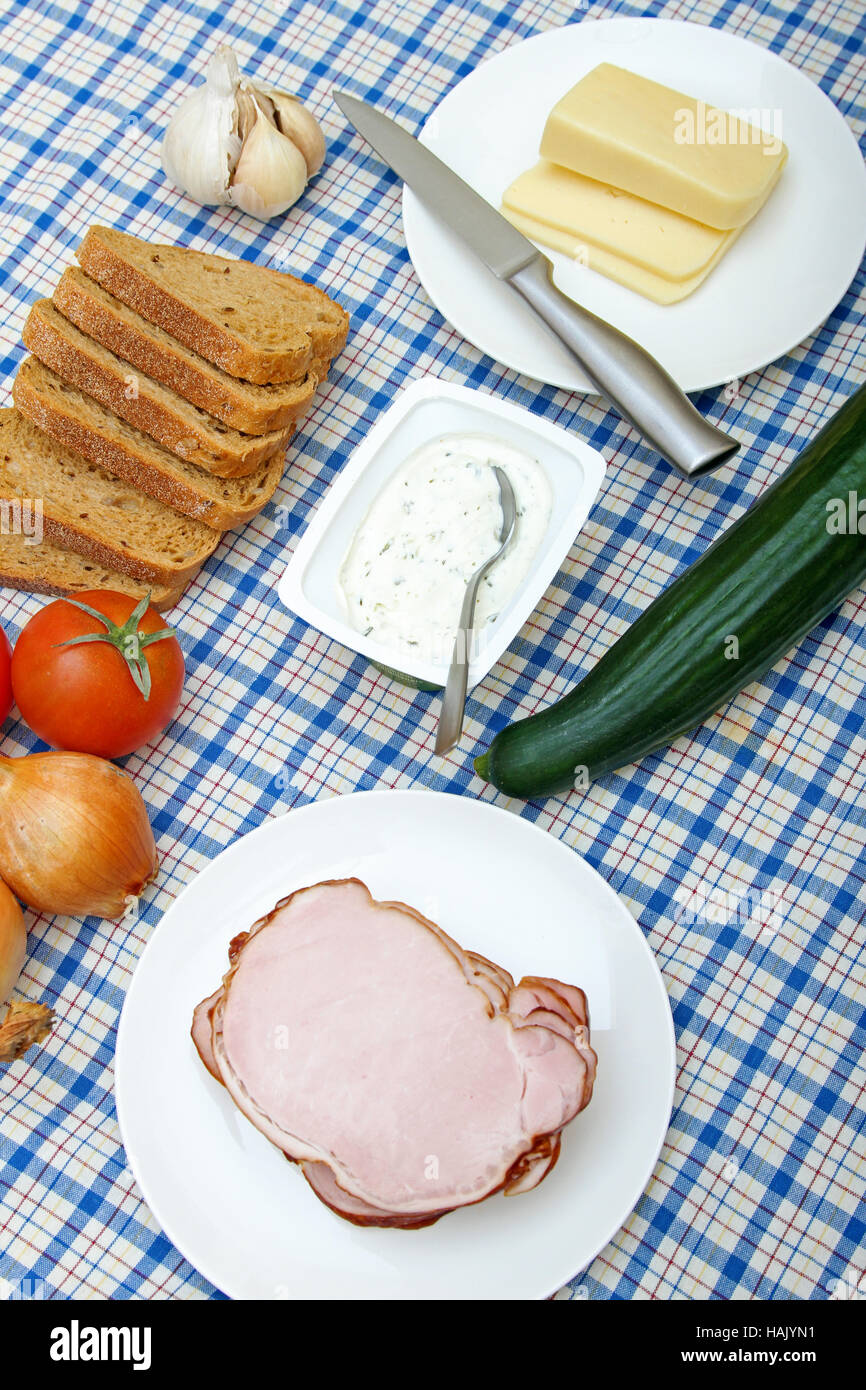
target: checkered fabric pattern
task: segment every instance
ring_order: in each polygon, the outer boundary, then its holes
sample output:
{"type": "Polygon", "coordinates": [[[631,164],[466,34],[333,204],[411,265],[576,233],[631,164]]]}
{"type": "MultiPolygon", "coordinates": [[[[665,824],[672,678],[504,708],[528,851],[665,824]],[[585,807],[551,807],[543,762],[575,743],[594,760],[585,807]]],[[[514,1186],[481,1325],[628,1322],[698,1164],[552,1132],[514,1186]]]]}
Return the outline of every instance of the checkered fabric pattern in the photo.
{"type": "MultiPolygon", "coordinates": [[[[818,83],[862,135],[864,12],[861,0],[682,0],[641,6],[542,0],[377,0],[361,5],[332,0],[61,0],[0,0],[2,188],[0,366],[9,392],[28,304],[50,291],[92,220],[146,236],[286,266],[334,293],[352,314],[351,338],[294,445],[282,489],[260,518],[225,540],[173,615],[182,634],[189,672],[181,716],[158,745],[127,763],[150,807],[163,863],[160,880],[134,923],[54,920],[31,913],[25,994],[52,1003],[60,1020],[48,1045],[0,1073],[1,1286],[52,1298],[221,1298],[171,1245],[140,1198],[124,1157],[111,1088],[117,1018],[139,954],[167,906],[213,856],[268,817],[317,798],[375,787],[421,786],[501,802],[582,853],[633,910],[664,972],[677,1026],[679,1077],[671,1128],[648,1188],[622,1230],[559,1298],[825,1299],[863,1268],[863,999],[856,964],[863,937],[864,594],[855,594],[788,657],[691,737],[571,799],[532,806],[506,801],[472,775],[471,755],[511,718],[534,712],[569,689],[657,593],[762,492],[849,394],[862,374],[862,278],[811,340],[740,384],[735,400],[707,391],[698,406],[746,441],[736,465],[695,486],[672,474],[602,405],[509,373],[458,337],[429,302],[406,256],[398,182],[347,128],[327,95],[335,81],[418,129],[441,97],[490,53],[551,27],[616,14],[653,14],[722,27],[782,55],[818,83]],[[614,462],[589,521],[539,608],[469,703],[467,735],[444,769],[432,753],[436,699],[400,687],[281,609],[274,588],[299,534],[351,451],[407,379],[427,371],[518,402],[574,431],[614,462]],[[219,40],[232,43],[243,67],[301,95],[324,122],[331,154],[323,172],[291,215],[266,226],[228,209],[200,209],[164,182],[157,152],[168,115],[219,40]],[[771,913],[740,909],[757,895],[771,913]]],[[[12,637],[41,601],[3,592],[0,617],[12,637]]],[[[38,746],[21,722],[4,727],[3,752],[20,753],[38,746]]]]}

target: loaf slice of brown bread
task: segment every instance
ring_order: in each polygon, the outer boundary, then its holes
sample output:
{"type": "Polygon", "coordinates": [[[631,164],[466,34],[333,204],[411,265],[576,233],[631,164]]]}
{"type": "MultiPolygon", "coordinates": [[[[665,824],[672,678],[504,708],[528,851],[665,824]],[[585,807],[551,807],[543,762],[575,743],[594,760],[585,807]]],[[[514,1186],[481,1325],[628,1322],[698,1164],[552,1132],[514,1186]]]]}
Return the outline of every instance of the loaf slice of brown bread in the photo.
{"type": "Polygon", "coordinates": [[[173,587],[133,579],[70,550],[64,549],[44,538],[39,545],[29,545],[23,535],[0,533],[0,587],[58,597],[93,590],[110,590],[128,595],[138,600],[149,594],[151,603],[160,610],[173,606],[180,598],[190,580],[173,587]]]}
{"type": "Polygon", "coordinates": [[[13,398],[18,408],[53,439],[179,512],[221,532],[239,525],[257,515],[275,493],[281,478],[285,460],[281,453],[262,463],[253,475],[236,479],[221,479],[183,460],[119,418],[76,387],[71,386],[32,356],[23,362],[13,383],[13,398]]]}
{"type": "Polygon", "coordinates": [[[238,431],[258,436],[300,422],[312,403],[316,385],[327,376],[329,359],[317,357],[301,380],[271,385],[257,385],[232,377],[120,301],[76,267],[68,267],[52,295],[56,308],[82,331],[139,370],[238,431]]]}
{"type": "Polygon", "coordinates": [[[169,388],[136,370],[101,344],[94,341],[61,314],[48,299],[33,304],[23,330],[24,344],[49,368],[137,428],[141,429],[180,457],[220,477],[248,476],[267,458],[284,451],[293,426],[261,436],[241,434],[189,402],[169,388]]]}
{"type": "Polygon", "coordinates": [[[0,502],[40,508],[43,533],[50,541],[133,578],[178,588],[194,575],[219,544],[219,535],[201,523],[182,515],[56,443],[17,410],[11,410],[0,420],[0,502]]]}
{"type": "Polygon", "coordinates": [[[297,380],[317,357],[333,358],[346,342],[349,316],[320,289],[283,272],[184,248],[147,242],[108,227],[90,227],[76,255],[84,272],[120,300],[232,376],[258,384],[297,380]]]}

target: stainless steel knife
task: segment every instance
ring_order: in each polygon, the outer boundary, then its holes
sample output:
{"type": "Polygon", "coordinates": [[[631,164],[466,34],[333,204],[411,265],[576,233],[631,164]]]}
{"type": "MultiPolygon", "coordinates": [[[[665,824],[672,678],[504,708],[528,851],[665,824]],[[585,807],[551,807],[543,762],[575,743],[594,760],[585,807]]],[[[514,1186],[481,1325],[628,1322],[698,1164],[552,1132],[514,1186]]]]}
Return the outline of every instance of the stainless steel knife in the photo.
{"type": "Polygon", "coordinates": [[[449,225],[490,269],[524,299],[571,352],[594,385],[643,436],[658,453],[685,475],[696,476],[721,465],[736,453],[740,444],[703,418],[665,369],[639,344],[562,293],[552,281],[552,264],[538,249],[439,158],[382,112],[345,92],[335,90],[331,93],[343,114],[386,163],[408,184],[434,215],[449,225]]]}

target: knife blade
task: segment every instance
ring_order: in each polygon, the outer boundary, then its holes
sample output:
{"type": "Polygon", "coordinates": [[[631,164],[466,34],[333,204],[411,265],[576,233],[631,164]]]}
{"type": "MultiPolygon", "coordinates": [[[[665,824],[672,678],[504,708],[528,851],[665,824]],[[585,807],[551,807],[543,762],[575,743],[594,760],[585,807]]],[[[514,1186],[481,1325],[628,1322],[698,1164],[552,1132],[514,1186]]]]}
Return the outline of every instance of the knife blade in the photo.
{"type": "Polygon", "coordinates": [[[432,207],[500,279],[506,279],[542,255],[537,247],[431,151],[376,108],[342,92],[334,92],[336,103],[362,136],[391,168],[428,204],[432,207]]]}
{"type": "Polygon", "coordinates": [[[574,356],[595,386],[665,459],[687,476],[697,476],[720,466],[739,450],[739,443],[704,419],[662,366],[638,343],[561,292],[552,281],[553,266],[540,250],[442,160],[384,113],[349,93],[333,89],[334,100],[349,122],[438,219],[446,223],[496,276],[521,296],[574,356]]]}

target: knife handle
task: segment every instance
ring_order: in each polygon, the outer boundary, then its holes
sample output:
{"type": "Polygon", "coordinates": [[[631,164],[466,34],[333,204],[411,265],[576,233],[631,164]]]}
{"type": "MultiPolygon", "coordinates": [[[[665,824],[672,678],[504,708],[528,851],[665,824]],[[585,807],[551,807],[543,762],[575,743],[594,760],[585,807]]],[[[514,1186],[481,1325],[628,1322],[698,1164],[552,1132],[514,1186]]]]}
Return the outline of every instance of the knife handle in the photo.
{"type": "Polygon", "coordinates": [[[540,255],[508,278],[509,282],[569,349],[599,392],[640,432],[661,456],[684,474],[693,478],[719,466],[736,454],[740,444],[704,419],[663,367],[630,337],[571,300],[552,283],[552,263],[540,255]]]}

